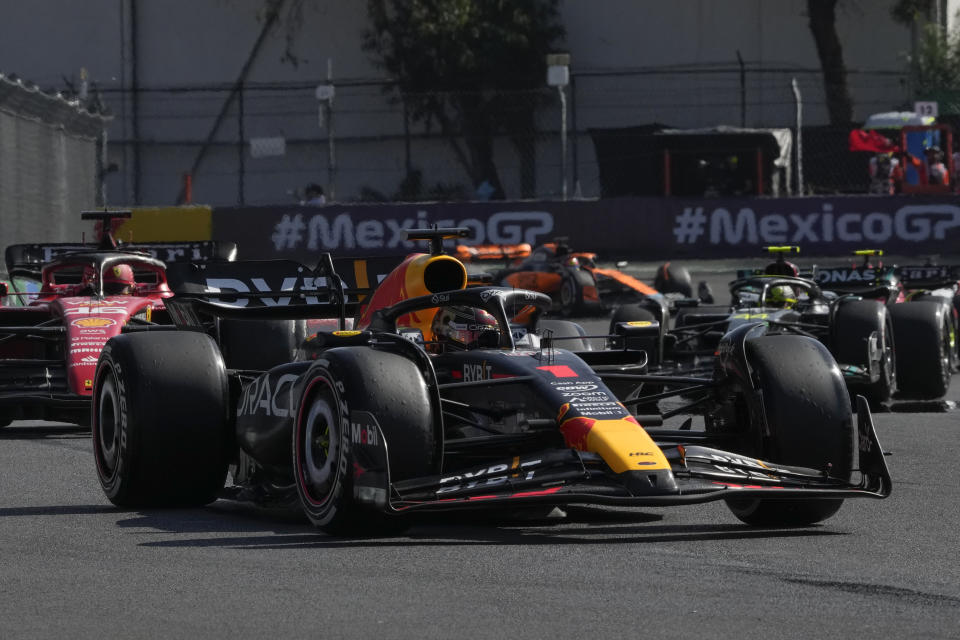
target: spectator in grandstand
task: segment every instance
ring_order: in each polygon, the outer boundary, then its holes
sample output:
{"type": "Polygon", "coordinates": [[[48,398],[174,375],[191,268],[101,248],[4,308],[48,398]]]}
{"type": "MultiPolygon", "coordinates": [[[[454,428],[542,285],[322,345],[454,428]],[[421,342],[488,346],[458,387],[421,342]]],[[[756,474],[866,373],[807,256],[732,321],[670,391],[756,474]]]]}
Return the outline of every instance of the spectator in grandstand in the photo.
{"type": "Polygon", "coordinates": [[[917,171],[919,175],[919,183],[922,185],[939,185],[948,186],[950,183],[950,177],[946,166],[943,162],[943,154],[939,147],[935,145],[925,149],[924,154],[926,157],[922,160],[911,154],[907,154],[907,158],[917,171]]]}
{"type": "Polygon", "coordinates": [[[899,192],[903,175],[899,160],[890,153],[879,153],[870,158],[869,171],[871,180],[869,192],[873,194],[880,194],[891,195],[899,192]]]}
{"type": "Polygon", "coordinates": [[[319,206],[327,204],[324,190],[321,185],[314,183],[310,183],[305,187],[304,198],[301,204],[308,206],[319,206]]]}

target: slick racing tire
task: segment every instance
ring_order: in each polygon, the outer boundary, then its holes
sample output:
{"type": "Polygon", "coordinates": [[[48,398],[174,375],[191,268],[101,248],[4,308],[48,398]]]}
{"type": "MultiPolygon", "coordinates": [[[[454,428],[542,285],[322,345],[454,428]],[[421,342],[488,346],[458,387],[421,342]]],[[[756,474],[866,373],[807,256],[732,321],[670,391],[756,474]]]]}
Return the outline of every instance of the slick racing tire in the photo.
{"type": "MultiPolygon", "coordinates": [[[[766,461],[829,471],[831,476],[849,481],[853,465],[856,429],[847,390],[833,358],[823,344],[809,337],[792,335],[769,335],[745,341],[746,358],[753,370],[752,378],[759,382],[760,395],[750,392],[748,380],[740,380],[741,389],[747,398],[749,424],[745,450],[740,452],[766,461]]],[[[827,519],[839,510],[843,499],[727,499],[727,505],[736,517],[747,524],[758,526],[805,526],[827,519]]]]}
{"type": "Polygon", "coordinates": [[[555,340],[553,347],[574,351],[589,351],[593,349],[589,340],[585,338],[586,332],[581,325],[567,320],[540,319],[537,330],[542,339],[545,331],[550,331],[552,336],[555,340]]]}
{"type": "Polygon", "coordinates": [[[834,356],[838,363],[863,366],[880,374],[876,382],[868,383],[852,382],[848,384],[852,399],[862,394],[873,408],[889,401],[897,386],[893,322],[887,307],[873,300],[856,300],[840,305],[834,321],[834,356]]]}
{"type": "Polygon", "coordinates": [[[943,397],[949,388],[952,370],[951,320],[947,312],[947,306],[935,301],[924,300],[897,304],[891,308],[893,323],[898,385],[901,396],[917,399],[935,399],[943,397]]]}
{"type": "Polygon", "coordinates": [[[567,316],[576,315],[584,315],[600,311],[601,307],[599,300],[589,300],[585,298],[586,289],[597,292],[597,284],[593,274],[586,270],[578,267],[574,267],[564,271],[557,297],[560,313],[567,316]]]}
{"type": "Polygon", "coordinates": [[[672,293],[678,293],[687,298],[692,297],[693,288],[691,276],[685,267],[666,262],[657,269],[654,279],[654,288],[661,293],[665,294],[672,293]]]}
{"type": "Polygon", "coordinates": [[[609,328],[609,333],[612,335],[617,324],[623,322],[632,322],[636,321],[657,322],[656,316],[648,309],[642,306],[638,303],[621,304],[615,309],[611,317],[609,328]]]}
{"type": "Polygon", "coordinates": [[[438,473],[441,439],[436,432],[435,406],[431,391],[415,363],[400,355],[367,347],[341,347],[324,352],[323,357],[308,373],[293,434],[293,468],[300,504],[309,520],[326,533],[343,536],[378,536],[400,534],[409,524],[402,516],[390,515],[354,501],[354,472],[351,448],[359,446],[347,431],[362,411],[374,418],[386,441],[391,482],[438,473]]]}
{"type": "Polygon", "coordinates": [[[226,318],[219,321],[219,337],[224,359],[228,368],[263,371],[278,365],[290,362],[296,359],[296,355],[307,335],[307,324],[305,320],[275,320],[226,318]]]}
{"type": "Polygon", "coordinates": [[[200,506],[213,502],[224,486],[228,462],[230,441],[227,423],[228,384],[223,361],[215,342],[206,334],[191,332],[126,333],[113,338],[104,347],[96,369],[91,418],[93,447],[98,477],[108,500],[121,507],[200,506]]]}

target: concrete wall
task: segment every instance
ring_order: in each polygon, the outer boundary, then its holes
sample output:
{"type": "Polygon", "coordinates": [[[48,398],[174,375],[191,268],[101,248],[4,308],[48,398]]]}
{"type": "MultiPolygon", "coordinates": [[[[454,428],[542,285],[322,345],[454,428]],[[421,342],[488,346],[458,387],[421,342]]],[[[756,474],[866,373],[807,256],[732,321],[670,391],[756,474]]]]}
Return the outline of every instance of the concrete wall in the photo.
{"type": "MultiPolygon", "coordinates": [[[[84,66],[106,95],[117,120],[111,125],[111,157],[122,169],[107,181],[112,203],[131,204],[169,204],[177,197],[181,173],[192,165],[226,98],[225,89],[236,79],[262,27],[257,18],[264,0],[84,0],[38,0],[6,4],[0,27],[0,71],[14,72],[45,86],[60,86],[84,66]],[[136,59],[140,96],[137,114],[139,136],[135,136],[132,94],[134,49],[129,27],[134,6],[137,18],[136,59]],[[222,91],[176,93],[156,90],[181,86],[218,88],[222,91]],[[139,184],[133,177],[139,157],[139,184]]],[[[794,110],[789,80],[797,76],[804,94],[806,123],[819,125],[826,121],[817,59],[802,0],[684,0],[672,3],[652,0],[568,0],[561,4],[576,85],[571,94],[571,116],[578,130],[635,125],[656,121],[682,127],[741,123],[738,50],[746,66],[746,125],[751,126],[790,126],[794,110]]],[[[289,145],[284,159],[240,159],[238,109],[233,106],[195,183],[195,199],[209,204],[261,204],[294,199],[286,192],[310,181],[327,182],[327,130],[319,128],[313,86],[324,81],[330,59],[337,82],[383,78],[359,46],[366,19],[364,1],[318,0],[304,2],[303,25],[297,42],[298,66],[283,63],[284,31],[273,30],[250,70],[249,82],[261,85],[300,84],[283,92],[246,92],[245,136],[285,136],[289,145]]],[[[365,185],[391,194],[404,172],[402,118],[376,87],[339,87],[335,106],[338,170],[336,184],[339,199],[353,199],[365,185]]],[[[907,97],[900,72],[910,43],[910,31],[889,19],[890,0],[879,2],[840,2],[838,22],[858,117],[900,106],[907,97]]],[[[538,196],[559,194],[559,115],[556,108],[544,111],[539,126],[538,196]]],[[[462,183],[467,180],[440,141],[418,140],[413,159],[432,182],[462,183]]],[[[592,146],[583,137],[571,136],[576,155],[575,174],[586,197],[599,193],[592,146]]],[[[517,160],[508,144],[497,145],[509,196],[518,196],[517,160]]]]}

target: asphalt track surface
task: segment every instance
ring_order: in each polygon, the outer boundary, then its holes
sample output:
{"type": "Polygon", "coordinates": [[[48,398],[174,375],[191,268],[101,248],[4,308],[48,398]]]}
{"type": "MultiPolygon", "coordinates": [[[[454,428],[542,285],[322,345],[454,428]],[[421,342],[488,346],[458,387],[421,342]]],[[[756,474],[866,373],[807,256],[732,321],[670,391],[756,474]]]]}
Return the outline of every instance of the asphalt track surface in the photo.
{"type": "MultiPolygon", "coordinates": [[[[531,519],[493,514],[421,518],[403,537],[358,541],[325,536],[295,517],[260,512],[222,500],[200,510],[119,510],[108,504],[97,483],[88,433],[48,423],[15,423],[0,433],[0,638],[96,637],[167,638],[198,636],[216,638],[306,637],[343,638],[601,638],[606,637],[713,638],[960,638],[960,410],[960,375],[955,375],[946,404],[906,405],[874,416],[894,481],[891,499],[847,501],[837,515],[819,526],[794,529],[758,529],[741,525],[721,503],[669,508],[567,508],[565,517],[531,519]]],[[[722,266],[702,273],[720,286],[728,278],[722,266]]],[[[602,330],[605,321],[587,320],[590,330],[602,330]]]]}

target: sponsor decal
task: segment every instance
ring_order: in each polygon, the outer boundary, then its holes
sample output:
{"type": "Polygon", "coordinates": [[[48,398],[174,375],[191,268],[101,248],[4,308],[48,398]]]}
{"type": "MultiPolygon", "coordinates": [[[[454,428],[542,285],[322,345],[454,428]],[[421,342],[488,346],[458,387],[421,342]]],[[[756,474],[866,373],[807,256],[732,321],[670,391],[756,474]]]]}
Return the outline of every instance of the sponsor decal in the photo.
{"type": "Polygon", "coordinates": [[[375,418],[370,414],[366,412],[353,412],[351,415],[350,430],[351,436],[351,441],[354,445],[367,446],[378,446],[380,443],[379,432],[375,418]]]}
{"type": "Polygon", "coordinates": [[[644,327],[653,325],[653,321],[630,321],[626,323],[630,326],[644,327]]]}
{"type": "Polygon", "coordinates": [[[420,329],[412,328],[399,329],[399,335],[405,339],[418,345],[424,345],[424,339],[422,331],[420,329]]]}
{"type": "Polygon", "coordinates": [[[88,355],[78,361],[69,363],[68,367],[84,366],[88,366],[96,364],[98,362],[98,358],[92,355],[88,355]]]}
{"type": "MultiPolygon", "coordinates": [[[[105,336],[108,332],[104,329],[88,328],[84,328],[79,330],[79,334],[89,336],[97,335],[101,335],[105,336]]],[[[73,324],[76,326],[76,323],[73,324]]]]}
{"type": "Polygon", "coordinates": [[[928,266],[916,267],[911,266],[900,268],[900,276],[906,280],[939,280],[951,278],[951,268],[946,266],[928,266]]]}
{"type": "Polygon", "coordinates": [[[104,315],[125,315],[128,313],[126,308],[122,307],[112,307],[91,305],[93,306],[83,306],[65,309],[64,314],[68,316],[73,315],[91,315],[95,314],[104,315]]]}
{"type": "Polygon", "coordinates": [[[508,357],[534,357],[538,355],[538,351],[526,350],[517,350],[515,351],[506,351],[500,352],[500,355],[508,357]]]}
{"type": "Polygon", "coordinates": [[[468,244],[517,244],[525,242],[534,245],[554,230],[554,215],[545,211],[504,211],[495,213],[484,220],[475,218],[430,220],[426,211],[420,210],[415,218],[391,219],[362,218],[350,212],[308,214],[284,214],[274,227],[271,239],[276,252],[294,251],[303,248],[313,251],[330,251],[346,249],[413,249],[416,244],[405,239],[406,229],[428,228],[435,224],[441,227],[467,227],[473,230],[468,244]]]}
{"type": "Polygon", "coordinates": [[[353,330],[339,330],[337,331],[333,331],[332,334],[337,337],[352,337],[358,335],[362,333],[361,331],[353,330]]]}
{"type": "Polygon", "coordinates": [[[441,477],[439,484],[444,485],[435,493],[440,494],[480,487],[490,487],[504,484],[510,479],[532,480],[536,472],[525,468],[543,463],[540,458],[521,461],[515,458],[512,464],[497,464],[456,475],[441,477]]]}
{"type": "Polygon", "coordinates": [[[450,298],[449,294],[434,294],[431,298],[431,302],[434,304],[441,304],[449,302],[450,298]]]}
{"type": "Polygon", "coordinates": [[[284,374],[272,380],[270,374],[264,374],[255,380],[245,388],[237,411],[238,416],[253,415],[260,413],[271,416],[284,418],[290,416],[294,402],[294,382],[299,378],[295,374],[284,374]]]}
{"type": "Polygon", "coordinates": [[[91,379],[85,379],[84,382],[84,388],[87,389],[92,389],[93,385],[93,380],[91,379]]]}
{"type": "Polygon", "coordinates": [[[816,273],[816,281],[820,284],[831,284],[852,282],[859,283],[872,283],[877,277],[877,271],[871,268],[859,269],[841,268],[843,269],[827,269],[821,270],[816,273]]]}
{"type": "Polygon", "coordinates": [[[714,354],[719,357],[726,358],[734,353],[734,344],[731,342],[721,342],[714,354]]]}
{"type": "Polygon", "coordinates": [[[79,318],[72,321],[70,325],[85,328],[100,328],[117,325],[116,321],[110,318],[95,317],[79,318]]]}
{"type": "MultiPolygon", "coordinates": [[[[205,291],[212,293],[228,293],[233,292],[244,293],[295,292],[299,294],[313,291],[326,290],[328,286],[326,277],[300,276],[291,276],[282,278],[279,288],[269,285],[265,278],[253,277],[247,281],[235,278],[205,278],[205,291]]],[[[292,296],[281,296],[276,298],[268,297],[258,298],[264,306],[285,306],[291,304],[292,296]]],[[[217,300],[220,304],[239,307],[246,307],[249,303],[250,299],[238,299],[233,301],[217,300]]],[[[304,296],[303,301],[307,304],[320,304],[321,300],[316,296],[304,296]]],[[[343,282],[344,287],[348,286],[343,282]]]]}
{"type": "Polygon", "coordinates": [[[473,364],[465,363],[462,370],[463,374],[463,380],[468,382],[473,381],[478,381],[489,380],[493,378],[492,368],[488,362],[485,361],[478,364],[473,364]]]}
{"type": "Polygon", "coordinates": [[[577,384],[573,384],[562,382],[552,381],[550,384],[555,386],[556,390],[566,394],[570,392],[590,391],[597,390],[600,385],[591,383],[577,384]]]}

